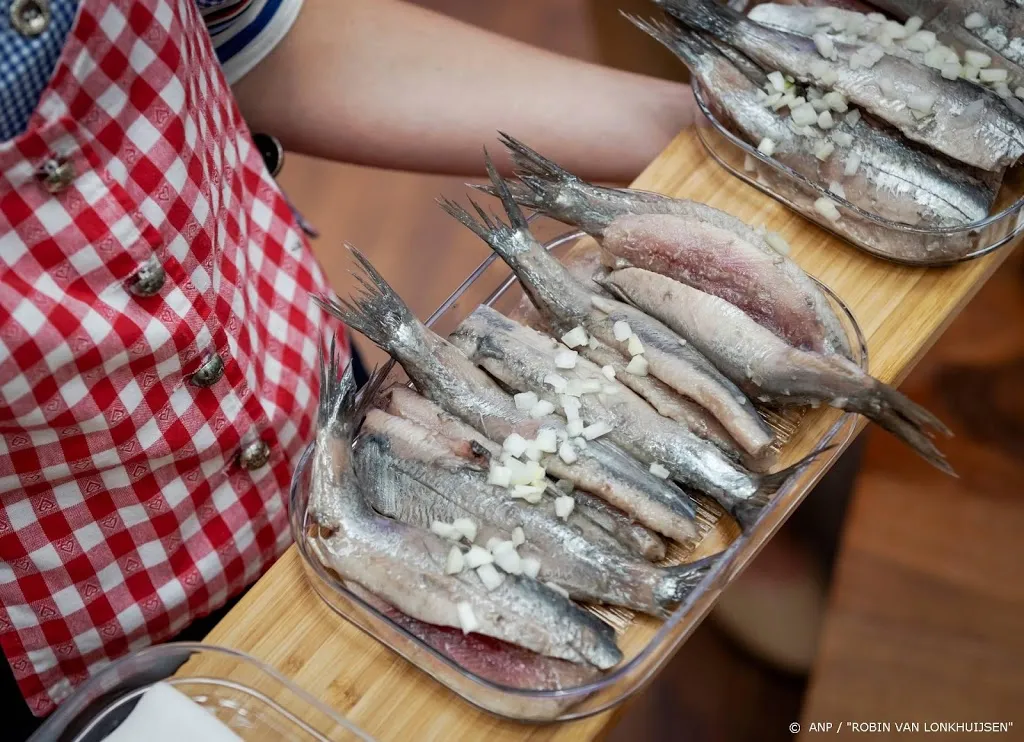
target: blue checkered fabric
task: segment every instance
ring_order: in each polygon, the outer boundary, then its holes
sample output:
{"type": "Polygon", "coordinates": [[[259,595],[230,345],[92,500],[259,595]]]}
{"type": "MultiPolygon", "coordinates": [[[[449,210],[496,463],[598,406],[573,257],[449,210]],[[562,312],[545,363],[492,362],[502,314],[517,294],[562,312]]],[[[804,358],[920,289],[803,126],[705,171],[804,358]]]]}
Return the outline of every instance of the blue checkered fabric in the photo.
{"type": "MultiPolygon", "coordinates": [[[[73,26],[79,0],[50,0],[51,21],[47,29],[38,36],[30,38],[24,36],[11,25],[10,10],[12,0],[0,0],[0,142],[12,139],[24,131],[56,66],[66,39],[73,26]]],[[[207,23],[219,59],[230,83],[237,81],[271,51],[286,33],[297,16],[302,0],[194,0],[207,23]]]]}

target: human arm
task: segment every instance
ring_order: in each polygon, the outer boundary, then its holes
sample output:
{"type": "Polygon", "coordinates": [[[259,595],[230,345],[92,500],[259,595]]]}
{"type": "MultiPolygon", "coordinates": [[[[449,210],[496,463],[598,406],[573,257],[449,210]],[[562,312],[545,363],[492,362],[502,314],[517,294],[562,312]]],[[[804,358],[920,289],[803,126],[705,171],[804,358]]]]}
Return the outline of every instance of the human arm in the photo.
{"type": "Polygon", "coordinates": [[[518,137],[585,179],[625,183],[635,177],[679,131],[692,122],[695,105],[686,85],[597,66],[536,48],[396,0],[306,0],[296,22],[275,50],[235,85],[236,96],[252,129],[276,135],[288,150],[325,158],[385,168],[476,176],[482,171],[481,146],[487,145],[496,158],[504,156],[495,139],[499,129],[518,137]]]}

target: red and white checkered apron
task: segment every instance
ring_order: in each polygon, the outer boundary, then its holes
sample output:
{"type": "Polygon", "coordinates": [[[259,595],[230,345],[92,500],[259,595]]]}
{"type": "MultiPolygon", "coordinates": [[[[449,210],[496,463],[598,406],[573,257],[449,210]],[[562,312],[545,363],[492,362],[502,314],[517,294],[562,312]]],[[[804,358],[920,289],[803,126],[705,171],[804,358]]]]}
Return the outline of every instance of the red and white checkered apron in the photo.
{"type": "Polygon", "coordinates": [[[173,636],[193,620],[219,607],[258,577],[284,549],[289,539],[285,502],[291,469],[314,427],[319,332],[330,324],[308,297],[327,286],[289,207],[258,154],[222,74],[194,0],[81,0],[77,22],[26,133],[0,147],[0,643],[33,712],[43,715],[102,664],[132,649],[173,636]],[[166,280],[152,296],[139,296],[140,268],[162,266],[166,280]],[[56,165],[66,180],[51,193],[43,173],[56,165]],[[239,455],[261,450],[260,440],[269,446],[269,461],[239,455]],[[223,360],[223,374],[209,372],[214,354],[223,360]]]}

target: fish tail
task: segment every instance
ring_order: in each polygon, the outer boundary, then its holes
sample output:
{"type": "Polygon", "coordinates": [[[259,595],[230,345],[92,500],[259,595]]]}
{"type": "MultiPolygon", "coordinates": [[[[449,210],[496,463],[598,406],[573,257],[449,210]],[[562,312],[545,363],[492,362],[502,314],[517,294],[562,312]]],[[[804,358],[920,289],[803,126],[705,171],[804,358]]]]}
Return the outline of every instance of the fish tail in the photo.
{"type": "Polygon", "coordinates": [[[848,400],[845,408],[864,415],[904,442],[928,462],[945,473],[956,476],[954,470],[929,436],[929,433],[940,433],[950,437],[953,433],[937,417],[912,401],[897,390],[880,382],[876,382],[864,393],[848,400]]]}
{"type": "MultiPolygon", "coordinates": [[[[509,150],[515,168],[517,176],[533,176],[533,182],[545,181],[565,185],[583,182],[579,178],[509,134],[499,131],[501,143],[509,150]]],[[[528,185],[530,181],[523,179],[528,185]]]]}
{"type": "Polygon", "coordinates": [[[390,351],[398,340],[398,329],[403,326],[419,326],[419,321],[390,285],[383,278],[366,257],[353,246],[346,244],[347,248],[360,268],[351,272],[361,286],[362,294],[350,300],[336,300],[328,296],[313,297],[314,302],[328,313],[362,334],[384,350],[390,351]]]}
{"type": "Polygon", "coordinates": [[[360,393],[357,389],[351,360],[339,374],[340,354],[337,349],[337,336],[333,335],[331,340],[328,352],[324,352],[325,343],[320,343],[319,360],[320,388],[318,400],[318,424],[322,429],[332,425],[340,436],[350,439],[354,437],[387,374],[384,369],[375,369],[360,393]]]}
{"type": "Polygon", "coordinates": [[[728,37],[737,23],[743,19],[743,15],[729,7],[714,0],[654,0],[655,4],[662,8],[667,14],[689,27],[698,30],[705,31],[717,37],[722,38],[728,37]]]}
{"type": "Polygon", "coordinates": [[[708,53],[711,49],[707,42],[693,33],[684,30],[663,21],[643,19],[624,11],[619,11],[625,18],[664,46],[675,55],[692,71],[700,66],[702,55],[708,53]]]}
{"type": "Polygon", "coordinates": [[[718,560],[718,554],[694,562],[660,569],[663,576],[656,590],[656,600],[660,608],[667,608],[680,602],[700,584],[718,560]]]}

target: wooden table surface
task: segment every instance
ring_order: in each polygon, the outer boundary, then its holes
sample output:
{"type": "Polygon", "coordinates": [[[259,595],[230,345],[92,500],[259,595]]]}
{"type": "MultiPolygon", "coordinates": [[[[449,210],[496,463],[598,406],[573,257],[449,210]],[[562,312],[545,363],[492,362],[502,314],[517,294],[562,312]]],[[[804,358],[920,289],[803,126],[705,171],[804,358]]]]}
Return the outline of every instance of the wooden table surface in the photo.
{"type": "MultiPolygon", "coordinates": [[[[308,586],[296,551],[293,547],[206,638],[210,643],[237,648],[269,663],[382,742],[412,740],[576,740],[597,738],[613,723],[614,711],[576,722],[547,726],[515,724],[479,711],[331,612],[308,586]]],[[[793,258],[808,272],[832,288],[852,310],[868,342],[871,374],[888,382],[900,382],[1007,255],[1006,250],[955,267],[927,270],[898,266],[872,258],[843,243],[725,172],[707,156],[692,130],[682,133],[634,183],[635,187],[700,200],[783,235],[791,245],[793,258]]]]}

